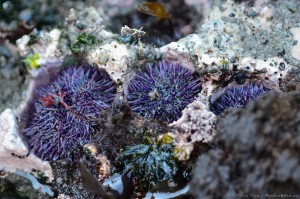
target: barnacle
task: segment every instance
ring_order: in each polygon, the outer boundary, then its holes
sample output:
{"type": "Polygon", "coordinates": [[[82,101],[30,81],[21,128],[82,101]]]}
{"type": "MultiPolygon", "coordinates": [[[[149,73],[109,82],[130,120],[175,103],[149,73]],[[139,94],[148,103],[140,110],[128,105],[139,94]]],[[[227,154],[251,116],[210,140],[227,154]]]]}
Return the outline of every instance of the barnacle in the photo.
{"type": "Polygon", "coordinates": [[[222,94],[217,98],[214,100],[212,100],[210,107],[211,111],[217,115],[221,114],[224,110],[230,107],[239,108],[243,108],[247,106],[248,102],[256,99],[261,95],[265,94],[270,90],[261,84],[247,84],[249,85],[242,86],[232,87],[228,89],[222,94]]]}
{"type": "Polygon", "coordinates": [[[179,119],[182,113],[181,112],[188,104],[192,102],[201,89],[201,83],[196,74],[178,64],[172,64],[168,62],[160,62],[155,66],[148,65],[141,71],[136,72],[135,76],[129,81],[127,86],[125,89],[125,95],[132,110],[145,117],[159,119],[169,123],[179,119]]]}
{"type": "Polygon", "coordinates": [[[71,67],[61,72],[46,85],[38,89],[29,103],[29,107],[23,118],[25,125],[22,133],[27,140],[29,146],[34,154],[44,160],[71,159],[75,158],[78,147],[90,142],[91,136],[95,129],[96,119],[102,109],[109,107],[113,100],[116,92],[115,84],[110,78],[106,71],[86,66],[71,67]]]}

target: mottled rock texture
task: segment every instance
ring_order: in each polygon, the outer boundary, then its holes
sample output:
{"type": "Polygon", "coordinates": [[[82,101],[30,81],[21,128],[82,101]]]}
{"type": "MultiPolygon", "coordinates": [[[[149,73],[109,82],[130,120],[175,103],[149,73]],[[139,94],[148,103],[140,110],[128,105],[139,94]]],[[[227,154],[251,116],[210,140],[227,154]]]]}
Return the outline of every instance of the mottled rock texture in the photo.
{"type": "Polygon", "coordinates": [[[222,114],[217,123],[217,134],[215,142],[219,147],[200,156],[197,163],[191,185],[191,192],[198,198],[204,199],[223,198],[236,198],[247,194],[250,198],[257,194],[263,194],[260,198],[268,198],[267,195],[276,194],[284,194],[299,195],[300,185],[300,157],[299,153],[300,145],[300,95],[299,91],[295,93],[283,94],[279,95],[271,94],[264,97],[255,102],[249,104],[247,109],[232,109],[222,114]]]}

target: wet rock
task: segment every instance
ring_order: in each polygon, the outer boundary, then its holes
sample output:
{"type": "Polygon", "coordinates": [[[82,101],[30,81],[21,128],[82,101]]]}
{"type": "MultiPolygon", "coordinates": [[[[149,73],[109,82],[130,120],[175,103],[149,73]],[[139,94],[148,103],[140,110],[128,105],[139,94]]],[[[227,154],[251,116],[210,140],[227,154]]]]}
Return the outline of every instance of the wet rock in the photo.
{"type": "Polygon", "coordinates": [[[178,160],[188,160],[190,157],[190,155],[194,148],[194,143],[198,142],[207,143],[211,142],[215,135],[215,125],[217,118],[215,114],[209,110],[209,101],[203,96],[199,95],[199,96],[194,102],[189,105],[183,110],[183,114],[181,118],[173,123],[169,124],[169,126],[174,128],[176,132],[174,137],[175,143],[176,148],[180,149],[185,152],[178,156],[178,160]]]}
{"type": "Polygon", "coordinates": [[[41,193],[40,191],[34,190],[29,180],[19,175],[15,174],[6,174],[8,175],[4,177],[6,178],[0,178],[0,190],[1,190],[0,194],[0,198],[5,199],[20,199],[33,198],[37,198],[50,199],[51,197],[46,194],[41,193]]]}
{"type": "Polygon", "coordinates": [[[17,170],[21,170],[29,173],[33,170],[39,171],[46,177],[48,182],[51,182],[53,178],[52,174],[52,170],[48,162],[44,161],[44,162],[31,153],[30,155],[27,148],[23,142],[19,134],[18,130],[18,126],[15,114],[11,109],[6,109],[0,116],[0,169],[9,172],[14,172],[17,170]]]}
{"type": "Polygon", "coordinates": [[[299,118],[300,107],[299,103],[300,97],[300,91],[288,94],[271,94],[264,97],[255,102],[250,103],[247,109],[243,110],[231,110],[226,112],[218,120],[216,129],[217,133],[215,142],[219,147],[199,157],[195,170],[191,186],[192,193],[198,198],[233,198],[240,195],[263,194],[263,198],[267,198],[266,194],[299,194],[300,184],[300,156],[299,151],[300,147],[299,118]]]}

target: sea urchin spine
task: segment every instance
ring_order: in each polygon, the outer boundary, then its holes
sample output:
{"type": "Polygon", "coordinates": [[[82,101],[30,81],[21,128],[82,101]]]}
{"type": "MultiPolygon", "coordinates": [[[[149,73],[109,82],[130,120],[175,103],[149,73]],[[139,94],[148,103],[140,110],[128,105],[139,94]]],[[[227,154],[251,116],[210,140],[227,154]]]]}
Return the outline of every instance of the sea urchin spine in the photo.
{"type": "Polygon", "coordinates": [[[217,115],[221,114],[224,110],[230,107],[239,108],[245,108],[250,101],[255,100],[260,96],[266,94],[269,90],[261,84],[249,84],[245,86],[243,86],[233,87],[228,89],[220,96],[215,100],[212,101],[210,107],[211,111],[217,115]]]}
{"type": "Polygon", "coordinates": [[[110,78],[106,71],[94,67],[84,66],[78,67],[71,67],[61,72],[48,84],[38,89],[29,105],[29,109],[26,113],[25,123],[25,127],[22,132],[26,139],[33,153],[44,160],[73,159],[76,155],[76,151],[78,151],[78,147],[89,142],[96,123],[95,120],[101,110],[110,106],[115,96],[116,90],[115,84],[110,78]]]}
{"type": "Polygon", "coordinates": [[[158,65],[150,66],[152,65],[147,65],[142,71],[138,71],[125,88],[125,95],[132,110],[145,117],[159,119],[169,123],[179,119],[182,113],[181,112],[187,105],[193,101],[195,97],[201,90],[201,83],[197,75],[188,69],[183,67],[178,64],[172,64],[168,62],[159,62],[158,65]]]}

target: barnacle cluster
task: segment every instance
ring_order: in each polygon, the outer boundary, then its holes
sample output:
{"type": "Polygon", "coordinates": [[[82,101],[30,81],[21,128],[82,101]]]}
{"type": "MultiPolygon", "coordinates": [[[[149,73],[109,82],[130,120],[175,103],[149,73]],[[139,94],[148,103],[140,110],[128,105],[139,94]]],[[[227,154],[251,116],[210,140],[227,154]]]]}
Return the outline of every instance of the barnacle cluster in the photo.
{"type": "Polygon", "coordinates": [[[248,102],[256,99],[261,95],[266,94],[269,90],[261,84],[246,84],[248,85],[233,87],[229,88],[216,99],[212,100],[210,108],[212,112],[216,114],[217,115],[221,114],[224,110],[230,107],[237,108],[244,108],[247,106],[248,102]]]}
{"type": "Polygon", "coordinates": [[[179,119],[182,113],[181,112],[187,105],[193,101],[195,97],[201,90],[201,83],[197,75],[188,69],[183,67],[178,64],[174,64],[167,62],[160,62],[156,65],[147,65],[143,71],[138,71],[135,75],[129,82],[125,91],[125,95],[132,110],[145,117],[160,119],[169,123],[179,119]]]}
{"type": "Polygon", "coordinates": [[[109,107],[115,96],[116,91],[115,84],[104,70],[102,70],[88,66],[82,66],[78,67],[70,67],[64,70],[57,75],[46,85],[38,89],[33,97],[25,114],[25,127],[21,132],[26,138],[30,147],[34,154],[44,160],[73,159],[79,146],[85,144],[90,141],[96,123],[96,119],[102,109],[109,107]]]}

